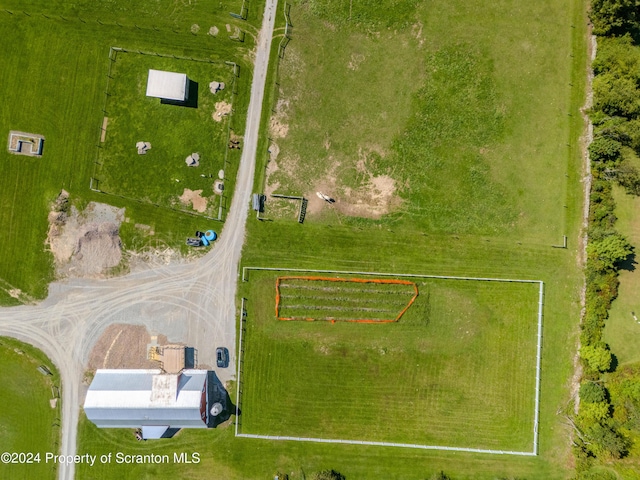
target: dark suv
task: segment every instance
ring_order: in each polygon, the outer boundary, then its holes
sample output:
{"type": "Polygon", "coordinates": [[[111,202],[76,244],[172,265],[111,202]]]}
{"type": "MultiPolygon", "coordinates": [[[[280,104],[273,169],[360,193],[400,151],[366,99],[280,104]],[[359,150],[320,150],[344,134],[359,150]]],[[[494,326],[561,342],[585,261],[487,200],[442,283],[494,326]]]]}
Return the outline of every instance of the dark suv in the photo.
{"type": "Polygon", "coordinates": [[[216,350],[216,359],[217,367],[222,368],[227,368],[229,364],[229,353],[227,348],[223,347],[218,347],[216,350]]]}

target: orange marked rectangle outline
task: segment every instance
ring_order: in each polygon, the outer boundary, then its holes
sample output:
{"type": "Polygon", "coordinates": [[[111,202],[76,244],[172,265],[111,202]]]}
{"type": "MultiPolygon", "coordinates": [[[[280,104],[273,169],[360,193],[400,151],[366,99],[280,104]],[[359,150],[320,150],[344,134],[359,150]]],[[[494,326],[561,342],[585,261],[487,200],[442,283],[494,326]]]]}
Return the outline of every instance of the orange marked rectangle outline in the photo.
{"type": "Polygon", "coordinates": [[[276,319],[283,321],[303,320],[306,321],[330,321],[334,323],[337,321],[343,322],[360,323],[390,323],[399,321],[406,311],[414,302],[419,295],[417,283],[407,280],[373,278],[346,278],[315,276],[281,276],[276,278],[276,290],[275,307],[276,319]],[[281,286],[282,282],[289,280],[298,280],[314,282],[325,282],[348,283],[367,284],[390,285],[405,285],[413,288],[413,296],[395,317],[381,319],[367,318],[340,318],[340,319],[328,317],[320,318],[316,318],[309,316],[281,316],[282,304],[282,297],[281,286]]]}

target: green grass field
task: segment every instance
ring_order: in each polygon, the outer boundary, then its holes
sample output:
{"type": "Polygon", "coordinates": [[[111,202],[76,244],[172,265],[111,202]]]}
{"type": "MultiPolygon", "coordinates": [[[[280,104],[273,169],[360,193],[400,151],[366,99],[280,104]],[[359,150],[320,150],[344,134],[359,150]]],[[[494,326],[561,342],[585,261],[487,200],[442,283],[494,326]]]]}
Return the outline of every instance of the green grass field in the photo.
{"type": "Polygon", "coordinates": [[[97,175],[100,190],[172,208],[190,210],[191,205],[181,205],[178,198],[186,188],[203,191],[200,195],[208,200],[207,209],[202,214],[217,217],[220,198],[212,190],[213,180],[218,178],[218,170],[225,169],[229,179],[225,189],[231,191],[237,163],[237,155],[233,156],[233,162],[226,162],[228,129],[230,121],[228,116],[213,118],[216,102],[233,103],[233,67],[218,61],[194,60],[128,52],[115,52],[106,104],[108,121],[105,141],[98,150],[99,169],[97,175]],[[189,107],[162,103],[158,98],[146,97],[147,76],[149,69],[186,73],[191,82],[189,107]],[[209,83],[215,80],[225,83],[229,87],[213,96],[209,89],[209,83]],[[200,154],[200,166],[188,168],[184,159],[193,152],[200,154]],[[138,155],[135,145],[140,141],[148,141],[153,147],[144,155],[138,155]]]}
{"type": "Polygon", "coordinates": [[[359,226],[370,223],[413,231],[496,235],[553,243],[564,234],[568,176],[574,173],[566,159],[571,152],[571,102],[574,89],[571,79],[571,10],[562,2],[468,2],[432,1],[423,3],[393,2],[394,16],[387,15],[391,2],[383,3],[376,8],[367,2],[295,2],[291,14],[295,33],[280,64],[276,107],[270,136],[280,149],[267,183],[279,193],[300,194],[313,198],[318,190],[337,198],[337,205],[310,216],[310,221],[340,222],[359,226]],[[393,194],[385,199],[376,198],[382,180],[394,179],[393,194]],[[354,217],[378,217],[388,210],[377,222],[354,217]]]}
{"type": "MultiPolygon", "coordinates": [[[[271,137],[264,141],[265,169],[256,182],[256,189],[277,186],[276,193],[306,194],[311,200],[319,190],[336,197],[336,205],[309,215],[302,226],[295,222],[295,214],[269,216],[270,201],[266,201],[268,222],[249,221],[249,235],[243,258],[244,265],[296,268],[402,272],[468,276],[542,279],[545,283],[539,455],[533,460],[427,453],[402,468],[369,458],[369,469],[334,458],[333,467],[355,478],[427,478],[431,472],[442,469],[454,478],[568,478],[572,475],[568,433],[557,413],[569,407],[568,388],[575,351],[581,276],[575,262],[582,199],[579,181],[582,168],[578,138],[583,127],[578,111],[584,101],[584,4],[548,1],[534,4],[429,1],[415,9],[407,2],[396,2],[398,14],[390,18],[367,3],[314,1],[292,7],[293,39],[287,47],[271,92],[272,118],[263,122],[271,137]],[[384,175],[395,177],[399,202],[390,204],[390,213],[374,220],[353,216],[359,209],[340,209],[345,198],[369,204],[367,179],[384,175]],[[563,232],[569,237],[569,250],[550,248],[560,243],[563,232]],[[266,160],[268,150],[279,151],[275,162],[266,160]],[[348,18],[365,18],[359,23],[348,18]]],[[[283,421],[297,431],[320,428],[298,411],[283,421]]],[[[401,449],[379,449],[379,455],[411,455],[401,449]]],[[[259,315],[274,315],[265,295],[259,315]]],[[[241,287],[241,296],[249,298],[251,287],[241,287]]],[[[274,444],[264,441],[265,455],[274,444]]],[[[285,453],[296,447],[290,445],[279,450],[285,453]]],[[[270,376],[269,363],[261,373],[270,376]]],[[[294,328],[322,328],[314,324],[294,328]]],[[[302,464],[293,457],[288,465],[302,464]]],[[[371,450],[355,448],[361,455],[371,450]]]]}
{"type": "Polygon", "coordinates": [[[49,400],[53,398],[52,387],[59,388],[60,382],[57,370],[41,351],[13,339],[0,337],[0,363],[1,379],[3,387],[0,396],[3,406],[0,410],[0,452],[23,452],[40,453],[39,461],[33,456],[34,462],[29,464],[11,463],[0,462],[0,478],[56,478],[57,466],[45,461],[45,452],[57,453],[60,440],[60,403],[55,408],[51,408],[49,400]],[[46,366],[54,375],[44,375],[36,369],[42,365],[46,366]]]}
{"type": "Polygon", "coordinates": [[[245,53],[252,47],[261,7],[253,5],[246,23],[233,19],[228,12],[240,10],[241,2],[223,1],[210,5],[161,0],[157,2],[76,2],[31,0],[26,2],[4,1],[0,10],[0,34],[4,44],[3,67],[0,72],[0,131],[4,140],[11,129],[43,134],[46,139],[42,159],[12,155],[3,146],[0,151],[0,303],[15,304],[45,297],[48,283],[53,280],[52,257],[45,249],[49,205],[63,188],[70,192],[72,201],[81,205],[93,200],[125,207],[132,222],[150,225],[156,233],[151,239],[128,231],[123,238],[125,248],[168,245],[175,248],[197,229],[204,230],[208,225],[190,216],[116,197],[93,193],[89,189],[102,123],[110,47],[115,46],[218,61],[234,61],[241,66],[234,120],[237,135],[242,135],[252,67],[245,53]],[[233,28],[240,23],[248,33],[244,44],[229,40],[225,26],[228,22],[233,28]],[[214,25],[220,30],[216,37],[207,33],[214,25]],[[9,296],[17,290],[22,292],[19,299],[9,296]],[[202,27],[196,32],[192,30],[194,23],[202,27]]]}
{"type": "MultiPolygon", "coordinates": [[[[242,383],[242,433],[390,442],[501,450],[532,451],[535,383],[538,284],[429,279],[416,279],[420,295],[396,324],[366,324],[293,321],[277,321],[274,313],[276,273],[250,272],[251,291],[248,295],[242,383]]],[[[325,307],[346,304],[339,298],[323,298],[325,307]]],[[[367,301],[367,296],[360,292],[360,302],[367,301]]]]}
{"type": "MultiPolygon", "coordinates": [[[[636,362],[640,361],[640,352],[637,347],[640,337],[640,324],[633,317],[633,313],[640,319],[640,273],[637,269],[637,264],[633,264],[633,270],[621,270],[619,278],[620,282],[618,296],[612,304],[609,316],[604,329],[604,341],[608,343],[620,364],[636,362]]],[[[614,193],[616,204],[616,215],[618,219],[616,227],[622,235],[626,236],[632,245],[640,245],[640,222],[637,215],[638,208],[640,208],[640,200],[626,194],[622,188],[614,187],[614,193]]]]}
{"type": "MultiPolygon", "coordinates": [[[[582,125],[578,110],[584,99],[586,2],[447,1],[376,3],[315,0],[292,6],[293,35],[278,76],[270,70],[266,106],[275,110],[289,129],[286,137],[274,139],[281,149],[273,179],[291,193],[315,192],[324,181],[341,203],[346,198],[370,202],[366,185],[370,176],[387,176],[395,180],[396,199],[380,220],[362,219],[332,209],[310,216],[303,226],[291,221],[259,222],[250,218],[243,264],[254,265],[541,279],[546,285],[540,419],[540,455],[530,458],[386,448],[235,439],[231,428],[208,431],[183,431],[170,443],[136,442],[130,430],[99,430],[85,420],[80,424],[78,453],[147,453],[200,452],[204,461],[197,465],[118,465],[78,466],[77,478],[212,478],[245,480],[272,478],[278,469],[298,480],[317,470],[334,468],[350,479],[422,480],[444,469],[453,479],[485,480],[500,478],[559,479],[571,476],[570,441],[557,412],[567,407],[567,390],[575,348],[581,277],[575,262],[581,207],[579,139],[582,125]],[[564,233],[569,237],[569,250],[552,249],[564,233]]],[[[0,301],[15,302],[6,292],[16,287],[39,299],[44,296],[51,274],[49,254],[41,250],[46,230],[47,205],[63,187],[83,201],[106,199],[88,191],[102,116],[108,49],[115,45],[196,57],[205,52],[248,65],[261,7],[250,0],[247,45],[226,39],[224,24],[245,25],[227,14],[240,9],[240,2],[85,2],[6,1],[0,11],[5,67],[0,72],[0,91],[7,100],[0,105],[0,127],[44,134],[47,138],[45,157],[29,162],[0,150],[0,243],[3,247],[0,276],[4,281],[0,301]],[[219,37],[206,36],[213,24],[220,29],[219,37]]],[[[154,227],[159,242],[172,244],[199,225],[190,218],[110,196],[111,204],[127,207],[127,217],[154,227]]],[[[269,119],[264,118],[255,191],[263,190],[269,119]]],[[[288,321],[288,328],[360,327],[364,325],[299,324],[288,321]]],[[[309,417],[285,419],[293,429],[308,429],[309,417]]],[[[126,241],[141,243],[149,241],[128,228],[126,241]]],[[[508,305],[508,295],[500,293],[494,304],[508,305]]],[[[250,76],[242,74],[240,86],[247,92],[250,76]]],[[[434,333],[451,339],[444,324],[434,333]]],[[[358,349],[374,340],[362,334],[358,349]]],[[[277,13],[282,27],[282,3],[277,13]]],[[[406,356],[423,358],[413,350],[406,356]]],[[[403,327],[399,324],[366,327],[403,327]]]]}

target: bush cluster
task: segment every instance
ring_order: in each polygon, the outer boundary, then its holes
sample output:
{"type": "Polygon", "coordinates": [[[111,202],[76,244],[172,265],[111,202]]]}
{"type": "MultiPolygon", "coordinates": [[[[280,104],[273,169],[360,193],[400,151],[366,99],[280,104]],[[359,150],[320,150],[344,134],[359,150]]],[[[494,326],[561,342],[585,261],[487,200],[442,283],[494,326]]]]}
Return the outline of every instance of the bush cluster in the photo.
{"type": "Polygon", "coordinates": [[[598,38],[598,52],[593,64],[594,78],[593,84],[594,102],[589,114],[594,127],[594,138],[589,148],[593,181],[590,197],[586,279],[586,308],[582,326],[580,355],[584,373],[580,389],[580,411],[575,421],[577,433],[575,443],[579,462],[578,478],[590,478],[588,470],[589,458],[608,460],[621,458],[628,453],[631,440],[630,429],[640,428],[640,370],[634,384],[629,380],[614,382],[608,381],[604,374],[615,368],[609,346],[603,342],[602,334],[611,304],[618,292],[618,271],[622,262],[633,252],[632,246],[615,228],[615,204],[612,194],[612,182],[620,185],[631,195],[640,195],[640,173],[636,167],[640,153],[640,15],[640,0],[592,0],[591,20],[598,38]]]}

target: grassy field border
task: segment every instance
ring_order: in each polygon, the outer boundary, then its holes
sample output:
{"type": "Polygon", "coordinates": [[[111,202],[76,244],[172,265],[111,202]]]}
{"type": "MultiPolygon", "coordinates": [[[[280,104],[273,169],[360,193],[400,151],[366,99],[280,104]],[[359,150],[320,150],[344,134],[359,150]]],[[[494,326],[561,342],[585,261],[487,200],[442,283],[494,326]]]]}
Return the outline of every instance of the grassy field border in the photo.
{"type": "Polygon", "coordinates": [[[536,377],[533,430],[533,447],[531,452],[498,450],[413,444],[342,439],[329,439],[310,437],[276,436],[240,433],[238,429],[242,388],[241,376],[243,361],[242,357],[243,349],[243,333],[246,321],[245,298],[241,298],[240,321],[240,330],[238,344],[237,378],[235,435],[236,437],[278,441],[290,441],[376,446],[405,448],[429,450],[454,451],[497,455],[538,456],[540,398],[542,331],[542,327],[544,300],[544,282],[540,280],[479,277],[452,276],[371,272],[306,269],[299,269],[271,267],[243,266],[242,271],[242,282],[247,282],[247,272],[252,270],[257,271],[320,273],[377,276],[387,276],[411,278],[425,278],[474,281],[515,283],[530,283],[539,285],[536,366],[536,377]]]}

